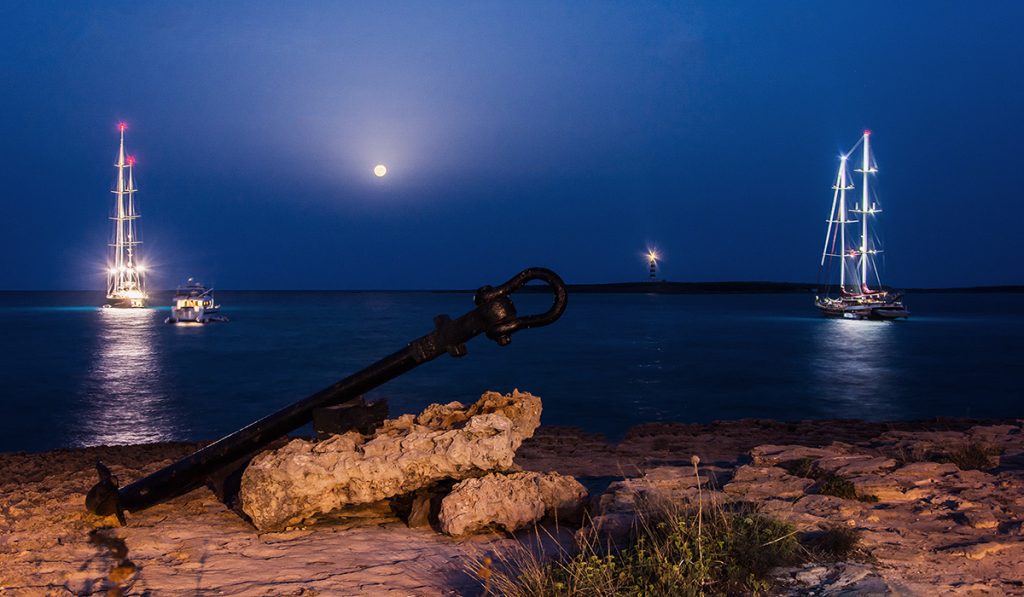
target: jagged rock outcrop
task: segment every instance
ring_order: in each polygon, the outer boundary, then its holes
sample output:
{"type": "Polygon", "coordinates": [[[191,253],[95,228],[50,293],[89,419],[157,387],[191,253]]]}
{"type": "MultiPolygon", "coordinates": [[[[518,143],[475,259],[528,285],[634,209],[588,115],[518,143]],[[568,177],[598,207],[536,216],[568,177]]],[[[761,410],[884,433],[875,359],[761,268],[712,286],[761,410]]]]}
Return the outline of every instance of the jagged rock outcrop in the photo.
{"type": "Polygon", "coordinates": [[[451,535],[462,535],[478,531],[488,527],[498,527],[510,532],[528,526],[548,516],[563,520],[577,520],[587,496],[587,491],[575,478],[554,473],[519,472],[511,474],[490,474],[483,477],[468,479],[458,483],[442,501],[439,517],[441,531],[451,535]]]}
{"type": "Polygon", "coordinates": [[[431,404],[419,416],[407,415],[388,421],[372,436],[351,432],[318,442],[296,439],[279,449],[263,453],[254,458],[243,474],[239,496],[243,510],[259,530],[277,530],[296,525],[308,518],[335,511],[343,507],[368,504],[411,492],[443,479],[461,479],[511,469],[515,453],[525,438],[530,438],[540,422],[541,400],[532,394],[515,391],[506,395],[489,391],[468,408],[456,402],[445,405],[431,404]]]}

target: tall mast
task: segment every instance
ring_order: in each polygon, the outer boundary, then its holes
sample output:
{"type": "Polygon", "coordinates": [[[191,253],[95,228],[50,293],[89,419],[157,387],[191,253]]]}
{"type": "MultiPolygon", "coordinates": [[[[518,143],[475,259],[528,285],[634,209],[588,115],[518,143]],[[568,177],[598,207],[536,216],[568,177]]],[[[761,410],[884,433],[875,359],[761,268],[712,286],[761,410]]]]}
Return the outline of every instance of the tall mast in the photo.
{"type": "Polygon", "coordinates": [[[117,170],[117,180],[114,192],[116,198],[115,213],[114,258],[112,266],[110,287],[107,295],[112,295],[124,288],[125,266],[125,223],[126,219],[125,198],[125,158],[124,139],[125,123],[121,122],[118,126],[120,135],[120,140],[118,156],[115,166],[117,170]]]}
{"type": "Polygon", "coordinates": [[[862,195],[860,209],[858,210],[861,215],[862,221],[860,245],[859,249],[860,257],[860,265],[861,291],[866,293],[869,289],[868,285],[869,241],[868,218],[873,212],[869,202],[869,190],[868,186],[869,174],[875,171],[871,168],[869,143],[870,131],[865,130],[863,136],[863,155],[862,168],[856,170],[862,173],[862,195]]]}
{"type": "Polygon", "coordinates": [[[839,255],[841,255],[840,280],[840,292],[845,291],[846,251],[846,227],[847,222],[846,191],[848,186],[846,182],[847,155],[842,155],[841,159],[839,179],[839,222],[841,239],[839,255]]]}
{"type": "Polygon", "coordinates": [[[126,158],[128,170],[128,179],[126,191],[128,197],[127,206],[127,240],[126,249],[128,261],[129,287],[144,293],[143,267],[139,260],[135,248],[140,242],[138,238],[138,228],[136,221],[139,217],[135,209],[134,196],[137,189],[134,184],[133,169],[135,162],[135,157],[130,155],[126,158]]]}
{"type": "Polygon", "coordinates": [[[145,268],[139,261],[135,248],[140,242],[137,237],[138,229],[135,219],[139,218],[135,208],[134,195],[136,190],[133,173],[135,158],[125,153],[125,136],[126,124],[122,122],[118,125],[120,136],[119,151],[115,166],[117,170],[117,181],[114,191],[116,201],[113,219],[115,223],[113,244],[113,257],[109,266],[108,277],[108,298],[131,301],[132,306],[143,306],[146,298],[143,273],[145,268]]]}

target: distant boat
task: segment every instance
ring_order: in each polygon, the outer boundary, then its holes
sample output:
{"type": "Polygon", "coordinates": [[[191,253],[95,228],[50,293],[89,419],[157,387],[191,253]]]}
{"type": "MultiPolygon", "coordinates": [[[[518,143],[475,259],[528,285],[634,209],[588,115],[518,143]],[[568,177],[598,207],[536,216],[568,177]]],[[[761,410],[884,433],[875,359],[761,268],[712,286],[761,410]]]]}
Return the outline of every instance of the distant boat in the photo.
{"type": "Polygon", "coordinates": [[[207,288],[190,277],[184,286],[177,288],[171,307],[171,316],[165,319],[165,323],[194,323],[203,324],[218,321],[227,321],[227,318],[219,314],[220,305],[216,304],[212,288],[207,288]]]}
{"type": "Polygon", "coordinates": [[[133,176],[134,156],[126,156],[124,139],[125,123],[119,123],[120,146],[116,165],[117,173],[116,189],[112,192],[116,195],[114,214],[111,218],[114,222],[114,231],[112,243],[112,253],[108,265],[106,298],[110,301],[104,308],[115,307],[144,308],[148,299],[145,281],[145,267],[139,258],[139,246],[142,242],[139,238],[138,214],[135,205],[135,189],[133,176]]]}
{"type": "Polygon", "coordinates": [[[818,295],[815,299],[816,306],[824,315],[852,319],[890,320],[909,317],[909,312],[903,302],[903,293],[883,287],[876,263],[882,250],[880,241],[869,223],[881,212],[869,191],[869,176],[878,172],[870,150],[870,131],[865,131],[860,141],[848,152],[840,157],[840,165],[836,180],[832,205],[820,266],[818,295]],[[854,171],[862,174],[861,199],[849,210],[846,194],[855,187],[848,176],[848,158],[862,145],[862,167],[854,171]],[[835,270],[838,269],[838,285],[833,287],[835,270]],[[848,232],[849,225],[856,225],[860,235],[855,230],[848,232]],[[836,296],[829,296],[834,287],[836,296]]]}

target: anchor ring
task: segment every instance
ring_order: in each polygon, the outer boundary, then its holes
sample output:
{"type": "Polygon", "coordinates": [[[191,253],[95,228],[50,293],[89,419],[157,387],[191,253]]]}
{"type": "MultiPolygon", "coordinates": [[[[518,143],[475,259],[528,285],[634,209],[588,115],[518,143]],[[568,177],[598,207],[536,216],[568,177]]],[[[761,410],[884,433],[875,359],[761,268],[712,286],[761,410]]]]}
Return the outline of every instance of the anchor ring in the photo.
{"type": "Polygon", "coordinates": [[[547,268],[533,267],[522,271],[506,282],[496,287],[484,286],[477,291],[474,302],[479,306],[502,298],[506,298],[533,280],[543,281],[553,291],[553,302],[550,308],[544,313],[519,317],[515,316],[510,320],[498,323],[486,331],[489,338],[499,339],[499,343],[507,344],[509,335],[519,330],[546,326],[556,321],[564,313],[567,303],[567,290],[564,282],[559,275],[547,268]]]}

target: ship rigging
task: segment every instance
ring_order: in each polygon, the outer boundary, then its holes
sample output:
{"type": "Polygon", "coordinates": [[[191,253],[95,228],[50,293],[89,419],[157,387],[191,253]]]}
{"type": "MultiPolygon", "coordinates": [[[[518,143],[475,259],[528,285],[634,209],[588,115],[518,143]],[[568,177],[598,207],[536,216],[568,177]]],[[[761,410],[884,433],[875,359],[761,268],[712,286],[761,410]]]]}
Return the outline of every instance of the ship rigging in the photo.
{"type": "Polygon", "coordinates": [[[883,287],[876,259],[882,252],[880,241],[869,223],[881,212],[870,191],[870,176],[878,172],[870,147],[870,131],[865,131],[860,140],[849,152],[840,156],[840,164],[833,190],[833,200],[819,270],[819,293],[815,300],[816,306],[823,314],[851,319],[870,319],[883,320],[909,317],[909,313],[903,303],[902,293],[883,287]],[[850,209],[847,200],[847,192],[856,190],[849,172],[849,157],[861,147],[861,167],[854,170],[861,175],[861,200],[850,209]],[[838,296],[830,296],[833,264],[838,261],[838,296]],[[859,234],[846,228],[852,225],[859,229],[859,234]]]}
{"type": "Polygon", "coordinates": [[[125,134],[126,126],[123,122],[118,125],[120,136],[120,145],[116,165],[117,175],[116,186],[113,192],[115,196],[114,214],[110,219],[114,221],[113,239],[109,246],[111,250],[107,275],[107,298],[110,302],[103,307],[120,307],[139,308],[146,307],[147,296],[145,280],[146,268],[139,258],[139,248],[141,244],[135,198],[136,190],[133,171],[135,163],[134,157],[125,153],[125,134]]]}

